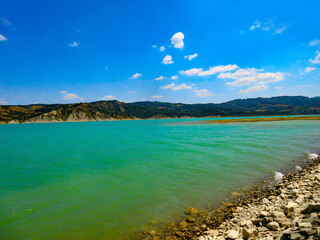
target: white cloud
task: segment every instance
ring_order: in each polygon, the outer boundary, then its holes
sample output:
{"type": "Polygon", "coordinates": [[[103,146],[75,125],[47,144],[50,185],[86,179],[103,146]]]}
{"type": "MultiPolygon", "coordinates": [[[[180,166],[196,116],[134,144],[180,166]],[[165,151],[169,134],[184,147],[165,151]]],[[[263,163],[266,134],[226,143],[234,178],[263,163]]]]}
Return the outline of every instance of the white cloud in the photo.
{"type": "Polygon", "coordinates": [[[136,93],[136,91],[129,91],[126,93],[132,94],[136,93]]]}
{"type": "Polygon", "coordinates": [[[260,29],[264,31],[268,31],[272,30],[275,34],[280,34],[284,32],[287,29],[288,25],[283,23],[281,24],[276,25],[273,20],[274,19],[266,19],[265,21],[255,20],[254,22],[249,29],[250,30],[260,29]]]}
{"type": "Polygon", "coordinates": [[[100,100],[113,100],[117,98],[114,96],[108,95],[104,97],[100,100]]]}
{"type": "Polygon", "coordinates": [[[162,53],[165,49],[166,48],[162,46],[159,48],[162,53]]]}
{"type": "Polygon", "coordinates": [[[281,86],[277,86],[279,87],[274,87],[275,90],[280,90],[284,88],[281,86]]]}
{"type": "Polygon", "coordinates": [[[8,39],[1,34],[0,35],[0,41],[7,41],[8,39]]]}
{"type": "Polygon", "coordinates": [[[186,58],[190,61],[198,56],[198,54],[196,53],[192,55],[187,55],[183,58],[187,59],[186,58]]]}
{"type": "Polygon", "coordinates": [[[156,95],[154,96],[153,96],[150,98],[159,99],[163,97],[164,96],[156,95]]]}
{"type": "Polygon", "coordinates": [[[313,40],[308,44],[311,46],[315,46],[320,45],[320,40],[319,39],[315,39],[313,40]]]}
{"type": "Polygon", "coordinates": [[[304,70],[305,73],[308,73],[315,70],[317,69],[314,67],[306,67],[304,70]]]}
{"type": "Polygon", "coordinates": [[[163,64],[172,64],[175,62],[172,61],[172,57],[170,55],[166,55],[163,60],[162,63],[163,64]]]}
{"type": "Polygon", "coordinates": [[[254,85],[256,86],[252,86],[244,90],[240,90],[239,93],[244,94],[246,94],[259,91],[267,90],[269,87],[266,85],[254,85]]]}
{"type": "Polygon", "coordinates": [[[83,101],[84,99],[85,98],[80,98],[80,101],[83,101]]]}
{"type": "Polygon", "coordinates": [[[151,47],[156,48],[157,48],[157,45],[154,45],[151,47]]]}
{"type": "Polygon", "coordinates": [[[10,26],[8,25],[12,25],[11,21],[6,18],[2,17],[0,17],[0,21],[5,25],[10,26]]]}
{"type": "Polygon", "coordinates": [[[67,94],[67,91],[60,91],[60,94],[65,94],[63,95],[67,94]]]}
{"type": "Polygon", "coordinates": [[[0,100],[0,104],[7,104],[9,102],[2,100],[0,100]]]}
{"type": "Polygon", "coordinates": [[[239,69],[235,72],[233,73],[227,72],[229,73],[222,73],[218,75],[218,78],[223,79],[234,79],[235,81],[225,83],[228,85],[236,87],[242,86],[253,85],[259,85],[271,83],[280,81],[284,79],[284,73],[278,72],[274,73],[270,72],[261,72],[265,70],[261,69],[250,68],[248,69],[239,69]]]}
{"type": "Polygon", "coordinates": [[[63,96],[63,99],[68,99],[66,100],[75,99],[79,97],[79,96],[72,93],[68,93],[70,94],[65,94],[67,95],[63,96]]]}
{"type": "Polygon", "coordinates": [[[142,74],[138,73],[133,74],[130,78],[132,79],[136,79],[142,76],[142,74]]]}
{"type": "Polygon", "coordinates": [[[157,80],[157,81],[167,79],[165,77],[161,76],[154,79],[157,80]]]}
{"type": "Polygon", "coordinates": [[[176,84],[172,83],[171,84],[164,86],[161,87],[161,89],[170,89],[174,91],[178,90],[182,90],[187,89],[187,90],[192,89],[192,87],[185,84],[184,83],[179,85],[174,85],[176,84]]]}
{"type": "Polygon", "coordinates": [[[196,75],[204,69],[202,68],[193,68],[191,69],[183,71],[185,70],[182,70],[178,72],[183,75],[192,76],[196,75]]]}
{"type": "Polygon", "coordinates": [[[253,30],[261,27],[261,21],[257,20],[255,20],[253,24],[249,29],[249,30],[253,30]]]}
{"type": "Polygon", "coordinates": [[[178,78],[178,76],[176,74],[175,76],[171,76],[172,81],[173,80],[177,80],[178,78]]]}
{"type": "Polygon", "coordinates": [[[196,95],[199,97],[205,97],[216,96],[216,94],[210,92],[206,89],[202,89],[200,90],[195,90],[196,95]]]}
{"type": "Polygon", "coordinates": [[[80,45],[76,42],[71,43],[67,44],[67,45],[71,47],[76,47],[80,45]]]}
{"type": "Polygon", "coordinates": [[[277,34],[280,34],[284,32],[287,28],[286,26],[283,26],[275,30],[276,35],[277,34]]]}
{"type": "Polygon", "coordinates": [[[171,39],[171,43],[174,47],[175,48],[180,48],[180,49],[184,47],[184,41],[183,43],[184,36],[185,35],[181,32],[177,32],[179,33],[174,34],[171,39]]]}
{"type": "Polygon", "coordinates": [[[199,76],[206,76],[215,74],[221,72],[231,71],[237,69],[238,67],[237,65],[233,65],[229,64],[231,65],[221,65],[213,67],[210,67],[209,70],[205,71],[201,71],[198,75],[199,76]]]}
{"type": "Polygon", "coordinates": [[[190,76],[198,75],[199,76],[207,76],[215,74],[222,72],[231,71],[237,69],[238,67],[237,65],[233,65],[229,64],[230,65],[222,65],[211,67],[210,66],[209,70],[203,71],[203,68],[194,68],[184,71],[179,71],[180,74],[190,76]]]}
{"type": "Polygon", "coordinates": [[[173,90],[181,90],[188,89],[192,89],[192,87],[187,85],[183,83],[184,84],[177,85],[171,88],[173,90]]]}
{"type": "Polygon", "coordinates": [[[176,84],[172,83],[171,84],[164,86],[161,87],[161,89],[168,89],[174,87],[175,85],[176,84]]]}
{"type": "Polygon", "coordinates": [[[310,62],[314,64],[319,64],[320,62],[320,51],[316,51],[316,55],[317,54],[315,58],[316,59],[311,60],[313,59],[309,59],[309,63],[310,62]]]}

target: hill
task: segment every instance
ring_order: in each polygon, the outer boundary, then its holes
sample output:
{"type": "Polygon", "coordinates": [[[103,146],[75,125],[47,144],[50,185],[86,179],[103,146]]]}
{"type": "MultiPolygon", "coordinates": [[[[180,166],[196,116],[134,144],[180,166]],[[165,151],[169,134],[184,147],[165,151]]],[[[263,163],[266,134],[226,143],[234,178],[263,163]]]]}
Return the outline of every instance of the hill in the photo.
{"type": "Polygon", "coordinates": [[[282,96],[284,97],[261,98],[239,99],[218,104],[209,103],[207,104],[187,104],[179,103],[151,102],[147,101],[143,102],[125,103],[117,101],[101,101],[86,103],[62,104],[42,104],[20,105],[6,105],[0,106],[0,123],[45,122],[76,121],[88,121],[118,119],[141,119],[164,118],[196,117],[219,116],[279,115],[308,114],[320,114],[320,97],[311,98],[300,96],[282,96]]]}

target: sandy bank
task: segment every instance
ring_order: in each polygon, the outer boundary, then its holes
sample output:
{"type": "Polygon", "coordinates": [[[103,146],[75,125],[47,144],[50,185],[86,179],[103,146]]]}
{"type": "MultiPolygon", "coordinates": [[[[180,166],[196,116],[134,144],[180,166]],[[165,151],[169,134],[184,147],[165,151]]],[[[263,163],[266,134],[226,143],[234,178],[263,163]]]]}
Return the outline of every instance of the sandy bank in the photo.
{"type": "Polygon", "coordinates": [[[279,117],[261,118],[251,118],[233,119],[226,119],[212,120],[204,121],[204,123],[230,123],[249,122],[260,122],[277,121],[281,121],[300,120],[320,120],[320,116],[299,116],[297,117],[279,117]]]}

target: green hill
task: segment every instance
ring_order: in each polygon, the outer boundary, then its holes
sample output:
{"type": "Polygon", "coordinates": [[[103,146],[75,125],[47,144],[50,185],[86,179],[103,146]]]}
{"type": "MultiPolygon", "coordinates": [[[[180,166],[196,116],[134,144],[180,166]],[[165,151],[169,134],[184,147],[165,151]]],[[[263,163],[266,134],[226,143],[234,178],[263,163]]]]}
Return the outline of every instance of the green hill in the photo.
{"type": "Polygon", "coordinates": [[[88,103],[62,104],[42,104],[20,105],[6,105],[0,106],[0,123],[16,122],[20,123],[25,122],[42,122],[65,121],[87,121],[117,119],[140,119],[163,118],[197,117],[220,116],[279,115],[308,114],[320,114],[320,97],[311,98],[300,96],[282,96],[284,97],[261,98],[239,99],[223,103],[217,104],[210,103],[206,104],[193,104],[154,102],[144,101],[146,102],[125,103],[117,101],[100,101],[88,103]]]}

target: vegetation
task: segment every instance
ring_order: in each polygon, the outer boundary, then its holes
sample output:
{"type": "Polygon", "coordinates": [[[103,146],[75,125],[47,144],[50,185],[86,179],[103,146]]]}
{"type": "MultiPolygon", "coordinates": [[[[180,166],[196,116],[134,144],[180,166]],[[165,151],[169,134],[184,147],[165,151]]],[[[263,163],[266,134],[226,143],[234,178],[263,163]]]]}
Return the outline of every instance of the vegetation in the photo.
{"type": "Polygon", "coordinates": [[[320,97],[311,98],[299,96],[285,96],[281,97],[263,98],[240,99],[218,104],[208,103],[210,104],[188,104],[176,103],[154,102],[145,102],[125,103],[117,101],[100,101],[88,103],[62,104],[50,104],[12,105],[6,105],[0,106],[0,123],[7,123],[11,121],[19,122],[52,121],[102,120],[113,119],[132,119],[167,118],[221,116],[253,116],[276,115],[318,114],[320,114],[320,97]]]}

